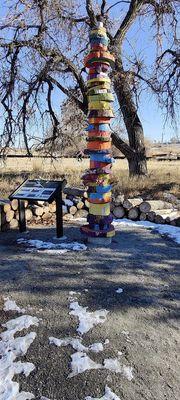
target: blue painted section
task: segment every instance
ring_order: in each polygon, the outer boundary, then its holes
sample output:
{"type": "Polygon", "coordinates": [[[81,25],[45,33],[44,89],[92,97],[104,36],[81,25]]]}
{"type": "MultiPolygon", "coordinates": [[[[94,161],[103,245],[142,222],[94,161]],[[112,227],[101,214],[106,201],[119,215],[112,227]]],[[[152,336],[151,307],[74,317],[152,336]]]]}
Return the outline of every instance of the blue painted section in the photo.
{"type": "MultiPolygon", "coordinates": [[[[101,131],[106,131],[110,132],[111,130],[110,125],[108,124],[97,124],[98,126],[98,130],[101,131]]],[[[87,128],[85,130],[87,131],[96,130],[96,126],[93,124],[89,124],[87,128]]]]}
{"type": "Polygon", "coordinates": [[[105,193],[91,193],[88,195],[89,199],[94,200],[100,200],[101,201],[102,200],[103,202],[104,199],[102,195],[105,193]]]}
{"type": "Polygon", "coordinates": [[[96,188],[96,192],[99,193],[103,193],[101,194],[106,193],[110,191],[111,191],[112,187],[111,185],[103,186],[97,185],[96,188]]]}
{"type": "Polygon", "coordinates": [[[110,163],[113,161],[113,157],[112,159],[109,155],[106,154],[92,153],[90,155],[90,159],[91,161],[104,162],[109,164],[110,163]]]}

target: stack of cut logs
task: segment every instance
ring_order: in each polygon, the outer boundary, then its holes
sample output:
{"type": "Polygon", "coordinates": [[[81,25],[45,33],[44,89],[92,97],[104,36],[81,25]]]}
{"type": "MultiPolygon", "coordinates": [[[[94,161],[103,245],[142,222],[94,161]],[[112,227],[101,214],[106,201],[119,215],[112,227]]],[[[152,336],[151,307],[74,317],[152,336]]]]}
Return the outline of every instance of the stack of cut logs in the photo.
{"type": "MultiPolygon", "coordinates": [[[[172,194],[172,199],[168,197],[168,200],[144,200],[141,198],[124,199],[124,195],[118,195],[113,197],[111,207],[111,211],[115,219],[116,218],[127,218],[131,220],[138,221],[137,220],[154,222],[160,224],[169,224],[175,226],[180,226],[180,200],[176,199],[172,194]]],[[[83,189],[75,188],[67,188],[64,189],[63,198],[63,217],[65,221],[71,221],[80,218],[87,217],[88,211],[87,193],[83,189]]],[[[45,202],[37,201],[32,204],[25,201],[25,211],[27,224],[39,224],[50,225],[55,224],[56,216],[56,203],[54,202],[50,204],[45,202]]],[[[7,200],[0,200],[0,230],[3,231],[14,228],[18,228],[19,213],[18,212],[18,201],[14,199],[11,202],[7,200]]]]}
{"type": "Polygon", "coordinates": [[[116,218],[124,218],[126,217],[131,220],[138,221],[136,220],[145,221],[145,220],[159,224],[170,224],[176,226],[180,226],[180,204],[173,205],[172,203],[162,200],[147,200],[145,201],[141,198],[123,199],[124,196],[118,195],[114,200],[112,204],[111,210],[113,214],[116,218]]]}

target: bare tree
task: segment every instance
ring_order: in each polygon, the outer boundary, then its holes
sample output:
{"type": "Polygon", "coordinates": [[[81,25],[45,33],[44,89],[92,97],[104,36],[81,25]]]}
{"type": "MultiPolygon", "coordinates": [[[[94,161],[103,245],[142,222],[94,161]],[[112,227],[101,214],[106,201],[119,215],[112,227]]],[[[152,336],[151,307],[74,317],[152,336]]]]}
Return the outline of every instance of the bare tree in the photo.
{"type": "MultiPolygon", "coordinates": [[[[19,132],[23,134],[24,141],[28,154],[32,153],[30,147],[32,142],[36,137],[31,126],[37,122],[40,131],[47,131],[51,123],[53,127],[51,141],[55,141],[59,134],[60,119],[58,105],[58,92],[69,98],[87,115],[86,74],[83,64],[83,57],[87,50],[89,29],[95,25],[99,14],[103,19],[109,38],[110,50],[115,54],[115,67],[112,74],[112,78],[119,109],[127,131],[129,144],[125,142],[117,133],[113,132],[113,143],[128,158],[130,174],[142,175],[147,173],[143,127],[138,113],[139,97],[142,90],[148,90],[155,94],[161,105],[174,120],[176,110],[178,91],[178,74],[179,60],[176,30],[177,25],[178,1],[174,0],[139,0],[115,1],[109,6],[106,0],[98,1],[86,0],[9,0],[6,17],[1,21],[0,32],[1,103],[3,108],[4,122],[4,127],[1,137],[1,143],[5,148],[14,142],[19,132]],[[153,65],[148,65],[142,58],[138,56],[137,49],[133,49],[135,55],[128,59],[124,53],[124,45],[129,31],[138,22],[140,27],[144,23],[149,25],[157,50],[153,58],[153,65]]],[[[44,138],[36,138],[43,142],[44,138]]]]}

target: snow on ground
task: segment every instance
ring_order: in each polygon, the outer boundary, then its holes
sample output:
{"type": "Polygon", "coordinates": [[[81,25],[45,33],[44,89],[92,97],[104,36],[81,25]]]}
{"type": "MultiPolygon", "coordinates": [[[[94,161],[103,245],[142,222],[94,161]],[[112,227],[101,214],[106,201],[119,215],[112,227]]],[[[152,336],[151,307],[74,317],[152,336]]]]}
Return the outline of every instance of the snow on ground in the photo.
{"type": "Polygon", "coordinates": [[[103,344],[100,342],[96,342],[98,343],[92,343],[94,344],[90,345],[89,349],[94,352],[96,353],[100,352],[104,350],[103,344]]]}
{"type": "MultiPolygon", "coordinates": [[[[68,250],[66,249],[46,249],[44,250],[37,250],[37,252],[42,254],[43,252],[43,254],[56,255],[64,254],[68,252],[68,250]]],[[[34,252],[34,249],[27,249],[28,252],[34,252]]]]}
{"type": "MultiPolygon", "coordinates": [[[[95,369],[105,369],[116,373],[120,373],[130,381],[133,377],[132,372],[132,368],[128,366],[123,365],[118,358],[112,359],[113,358],[104,359],[103,364],[97,363],[90,358],[86,353],[90,351],[98,353],[104,350],[104,345],[109,344],[109,339],[106,339],[104,343],[94,343],[86,347],[82,342],[83,338],[81,337],[71,338],[73,337],[68,337],[60,339],[53,337],[49,337],[49,342],[59,347],[64,347],[70,345],[76,352],[71,355],[72,360],[70,365],[72,372],[67,376],[70,378],[82,373],[88,370],[95,369]]],[[[75,303],[74,301],[70,303],[70,307],[71,311],[70,314],[79,318],[79,325],[77,329],[78,333],[82,335],[87,332],[91,329],[97,324],[105,322],[107,316],[108,310],[99,310],[92,312],[87,311],[87,307],[83,307],[79,305],[77,301],[75,303]]],[[[72,294],[77,293],[72,291],[70,293],[72,294]]],[[[120,352],[118,355],[120,356],[120,352]]]]}
{"type": "Polygon", "coordinates": [[[107,359],[105,359],[103,363],[104,365],[104,369],[107,369],[111,371],[116,373],[120,373],[126,378],[130,381],[133,379],[132,368],[132,367],[127,366],[123,365],[120,362],[118,358],[113,359],[111,358],[107,359]]]}
{"type": "Polygon", "coordinates": [[[72,311],[68,314],[79,317],[79,325],[77,329],[77,332],[82,335],[92,329],[94,325],[96,325],[100,323],[104,323],[107,317],[108,311],[106,310],[99,310],[92,312],[87,311],[87,307],[83,307],[78,304],[78,302],[71,302],[70,304],[70,308],[72,311]]]}
{"type": "Polygon", "coordinates": [[[69,295],[68,300],[71,302],[75,301],[76,299],[77,301],[77,296],[82,294],[79,292],[73,291],[69,291],[69,295]]]}
{"type": "Polygon", "coordinates": [[[79,351],[71,355],[72,360],[71,362],[71,366],[72,372],[67,376],[70,378],[82,373],[86,371],[87,370],[96,369],[100,369],[102,368],[101,364],[99,364],[95,362],[89,358],[86,353],[80,352],[79,351]]]}
{"type": "Polygon", "coordinates": [[[32,325],[38,326],[38,318],[27,315],[24,315],[8,321],[7,323],[1,325],[6,328],[7,328],[7,330],[1,333],[0,337],[5,341],[7,341],[14,338],[14,335],[18,332],[22,331],[23,329],[27,329],[32,325]]]}
{"type": "Polygon", "coordinates": [[[88,247],[83,244],[78,242],[64,243],[58,243],[46,242],[41,240],[29,239],[19,238],[21,239],[17,239],[17,243],[20,244],[24,244],[30,246],[31,249],[28,249],[29,252],[33,251],[33,249],[38,250],[42,250],[50,254],[61,254],[71,250],[76,251],[82,251],[88,249],[86,248],[88,247]]]}
{"type": "Polygon", "coordinates": [[[124,291],[123,290],[122,288],[118,288],[116,291],[116,293],[120,294],[124,291]]]}
{"type": "Polygon", "coordinates": [[[68,337],[63,339],[59,339],[54,337],[49,337],[49,340],[50,344],[54,344],[59,347],[64,347],[69,345],[75,350],[79,352],[87,351],[85,352],[91,351],[96,353],[100,352],[104,350],[103,344],[101,343],[93,343],[92,345],[88,346],[84,346],[82,343],[82,338],[76,338],[68,337]]]}
{"type": "MultiPolygon", "coordinates": [[[[113,223],[117,231],[119,227],[124,226],[124,227],[128,226],[135,227],[139,226],[143,228],[147,228],[157,232],[162,235],[168,236],[170,238],[177,243],[180,244],[180,228],[166,224],[157,224],[152,222],[146,221],[134,221],[125,218],[121,219],[115,219],[114,218],[113,223]]],[[[75,220],[85,224],[86,222],[86,218],[79,218],[75,220]]]]}
{"type": "Polygon", "coordinates": [[[170,238],[176,242],[176,243],[180,244],[180,228],[178,227],[173,226],[165,224],[157,224],[147,221],[132,221],[128,219],[117,219],[113,221],[113,223],[116,229],[118,229],[118,227],[125,226],[130,226],[134,227],[139,226],[143,228],[148,228],[158,232],[159,234],[168,236],[170,238]]]}
{"type": "Polygon", "coordinates": [[[87,354],[83,352],[78,350],[77,352],[72,354],[71,356],[72,360],[70,365],[72,372],[67,376],[70,378],[82,373],[88,370],[95,369],[105,369],[111,372],[113,372],[117,374],[121,374],[127,379],[130,381],[133,379],[132,367],[126,366],[121,363],[118,358],[112,359],[113,358],[105,359],[104,358],[103,364],[100,364],[93,361],[87,354]]]}
{"type": "Polygon", "coordinates": [[[73,291],[69,291],[69,295],[72,296],[76,295],[74,296],[78,295],[81,295],[81,292],[73,291]]]}
{"type": "Polygon", "coordinates": [[[87,400],[120,400],[120,399],[116,394],[112,392],[110,388],[106,385],[105,390],[105,395],[103,397],[99,398],[93,398],[90,396],[88,396],[84,399],[87,400]]]}
{"type": "MultiPolygon", "coordinates": [[[[24,373],[25,376],[28,376],[35,368],[34,364],[27,362],[15,361],[17,357],[21,357],[25,355],[28,349],[34,340],[36,336],[36,332],[30,332],[24,336],[16,337],[13,336],[24,329],[28,329],[32,325],[38,326],[38,320],[36,317],[32,317],[28,315],[24,315],[17,318],[10,320],[6,323],[1,325],[7,330],[0,334],[0,391],[0,400],[29,400],[34,398],[34,394],[27,392],[19,392],[19,384],[13,380],[14,376],[18,374],[24,373]]],[[[19,309],[17,305],[15,306],[19,309]]],[[[15,308],[16,312],[18,310],[15,308]]]]}
{"type": "Polygon", "coordinates": [[[15,301],[11,300],[7,297],[8,298],[4,298],[4,302],[5,301],[3,310],[6,311],[17,311],[19,313],[24,313],[25,311],[25,309],[21,308],[18,306],[17,305],[15,301]]]}

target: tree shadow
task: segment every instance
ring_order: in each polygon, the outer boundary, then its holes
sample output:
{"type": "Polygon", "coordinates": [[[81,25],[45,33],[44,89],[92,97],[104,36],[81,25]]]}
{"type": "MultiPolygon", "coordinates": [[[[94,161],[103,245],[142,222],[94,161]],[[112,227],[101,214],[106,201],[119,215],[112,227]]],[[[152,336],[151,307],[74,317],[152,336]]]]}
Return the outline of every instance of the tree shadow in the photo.
{"type": "MultiPolygon", "coordinates": [[[[0,238],[0,247],[1,251],[0,258],[0,278],[2,291],[17,292],[19,291],[32,294],[32,302],[44,303],[49,304],[53,303],[53,307],[59,307],[59,301],[53,299],[54,295],[64,294],[68,297],[69,291],[82,292],[78,302],[92,310],[103,308],[110,310],[125,312],[130,308],[150,308],[162,310],[167,309],[167,318],[173,318],[178,316],[177,309],[177,302],[180,297],[177,284],[178,270],[180,255],[180,247],[170,240],[162,238],[158,235],[144,229],[134,229],[130,227],[117,232],[115,239],[110,246],[104,248],[89,246],[86,251],[79,252],[71,251],[56,257],[42,252],[26,253],[26,246],[17,245],[17,238],[22,237],[29,239],[39,239],[56,243],[54,228],[38,228],[30,229],[28,233],[21,234],[14,231],[3,234],[0,238]],[[124,290],[120,295],[115,291],[120,287],[124,290]],[[89,289],[85,293],[84,289],[89,289]]],[[[69,241],[77,241],[82,242],[82,237],[79,231],[79,226],[70,226],[65,226],[65,234],[69,241]]]]}

